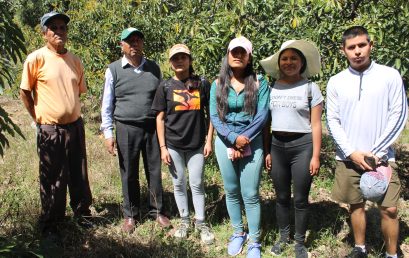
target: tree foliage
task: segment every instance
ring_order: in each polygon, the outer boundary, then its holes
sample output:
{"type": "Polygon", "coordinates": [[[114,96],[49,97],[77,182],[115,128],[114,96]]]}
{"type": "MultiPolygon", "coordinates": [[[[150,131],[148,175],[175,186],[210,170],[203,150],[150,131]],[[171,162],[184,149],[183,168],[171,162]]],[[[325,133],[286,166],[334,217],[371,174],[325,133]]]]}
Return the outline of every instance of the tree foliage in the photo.
{"type": "MultiPolygon", "coordinates": [[[[348,65],[340,50],[342,31],[353,25],[363,25],[367,27],[375,44],[373,56],[376,61],[394,67],[399,70],[406,81],[409,77],[409,48],[408,44],[409,32],[409,3],[405,0],[299,0],[279,1],[257,0],[152,0],[148,1],[138,0],[115,1],[111,0],[46,1],[20,0],[27,5],[33,6],[38,5],[38,9],[45,12],[54,9],[67,12],[71,19],[69,27],[70,49],[81,57],[85,65],[87,79],[90,91],[88,97],[96,99],[102,94],[103,75],[108,64],[120,57],[119,36],[122,29],[131,26],[141,29],[145,35],[145,46],[146,56],[155,60],[161,65],[165,77],[170,75],[169,65],[167,59],[167,50],[175,43],[183,42],[191,48],[194,58],[194,66],[197,72],[213,79],[218,73],[220,62],[225,53],[228,42],[235,36],[244,35],[253,42],[255,66],[262,74],[263,72],[257,61],[274,53],[284,41],[291,39],[307,39],[316,43],[322,56],[322,72],[317,78],[325,94],[325,85],[330,76],[344,69],[348,65]]],[[[33,39],[29,49],[37,48],[43,41],[33,39]]],[[[25,30],[34,39],[32,28],[27,26],[25,30]]],[[[99,101],[91,101],[94,106],[98,109],[99,101]]],[[[23,10],[19,17],[29,17],[23,10]]],[[[43,14],[36,13],[35,21],[43,14]]]]}
{"type": "MultiPolygon", "coordinates": [[[[0,1],[0,94],[2,93],[4,88],[8,85],[10,85],[14,82],[16,69],[15,70],[15,65],[23,59],[23,55],[26,54],[26,49],[24,43],[25,42],[23,34],[21,30],[13,20],[12,5],[8,2],[0,1]]],[[[8,113],[0,106],[0,156],[3,156],[5,148],[9,146],[9,142],[5,132],[14,137],[16,132],[23,137],[23,136],[19,128],[9,117],[8,113]]]]}
{"type": "Polygon", "coordinates": [[[26,54],[25,41],[22,31],[14,21],[13,19],[12,6],[9,2],[0,1],[0,91],[5,88],[5,86],[13,83],[15,78],[14,73],[15,72],[14,65],[19,62],[23,59],[24,54],[26,54]]]}

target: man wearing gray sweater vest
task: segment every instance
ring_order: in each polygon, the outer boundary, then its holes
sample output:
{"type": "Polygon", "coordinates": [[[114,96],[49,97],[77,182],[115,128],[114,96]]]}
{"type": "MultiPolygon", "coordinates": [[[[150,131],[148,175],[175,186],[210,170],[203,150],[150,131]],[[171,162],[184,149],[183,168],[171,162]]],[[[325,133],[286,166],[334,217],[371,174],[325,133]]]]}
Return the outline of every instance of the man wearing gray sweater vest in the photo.
{"type": "Polygon", "coordinates": [[[122,184],[124,223],[121,229],[127,233],[132,233],[135,228],[135,219],[141,218],[140,209],[139,158],[142,152],[144,168],[149,187],[149,215],[153,218],[163,227],[170,227],[170,220],[162,214],[162,189],[160,153],[157,139],[155,123],[155,114],[151,109],[152,102],[157,88],[161,80],[161,74],[159,66],[154,62],[143,57],[144,36],[142,32],[135,28],[128,28],[122,31],[120,44],[123,54],[122,58],[110,64],[105,74],[105,84],[101,112],[102,120],[101,129],[104,134],[106,147],[109,153],[115,156],[117,147],[122,184]],[[113,135],[114,123],[116,130],[116,144],[113,135]]]}

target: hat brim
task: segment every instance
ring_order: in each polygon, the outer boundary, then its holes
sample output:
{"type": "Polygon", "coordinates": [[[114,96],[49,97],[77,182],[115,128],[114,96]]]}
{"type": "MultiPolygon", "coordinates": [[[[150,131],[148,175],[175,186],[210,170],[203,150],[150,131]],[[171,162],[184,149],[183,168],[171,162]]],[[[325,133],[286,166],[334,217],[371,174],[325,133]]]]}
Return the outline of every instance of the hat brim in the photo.
{"type": "Polygon", "coordinates": [[[305,71],[301,74],[304,78],[308,78],[315,75],[319,73],[321,69],[321,64],[320,55],[317,48],[311,43],[305,40],[295,40],[290,43],[286,45],[274,54],[260,61],[261,66],[262,66],[266,73],[277,79],[280,77],[280,72],[278,62],[279,57],[281,52],[287,49],[292,48],[296,49],[302,52],[306,59],[307,65],[305,71]]]}
{"type": "Polygon", "coordinates": [[[60,13],[53,15],[49,17],[44,21],[43,22],[43,26],[45,26],[51,21],[54,19],[58,19],[57,18],[61,19],[67,24],[69,23],[70,19],[67,15],[60,13]]]}
{"type": "Polygon", "coordinates": [[[185,54],[189,56],[191,56],[190,52],[189,52],[186,50],[180,50],[175,52],[174,52],[169,55],[169,60],[171,60],[173,56],[175,56],[177,54],[181,53],[185,54]]]}
{"type": "Polygon", "coordinates": [[[125,41],[127,39],[132,35],[134,34],[138,35],[141,39],[144,39],[144,35],[141,31],[137,30],[133,30],[135,31],[130,32],[124,37],[121,36],[121,41],[125,41]]]}

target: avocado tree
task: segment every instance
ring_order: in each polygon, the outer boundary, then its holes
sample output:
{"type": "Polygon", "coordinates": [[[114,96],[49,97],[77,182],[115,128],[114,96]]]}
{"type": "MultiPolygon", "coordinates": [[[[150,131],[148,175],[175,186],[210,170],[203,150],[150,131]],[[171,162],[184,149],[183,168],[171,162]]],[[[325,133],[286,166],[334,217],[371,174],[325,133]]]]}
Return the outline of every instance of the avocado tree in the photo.
{"type": "MultiPolygon", "coordinates": [[[[13,20],[12,7],[10,3],[1,1],[0,8],[0,94],[2,94],[3,90],[14,82],[16,70],[15,65],[21,62],[24,54],[26,54],[26,49],[24,43],[23,33],[13,20]]],[[[5,134],[5,131],[13,137],[17,133],[22,136],[23,136],[17,125],[13,123],[6,111],[0,106],[0,156],[4,156],[4,149],[10,144],[5,134]]]]}
{"type": "MultiPolygon", "coordinates": [[[[353,25],[363,25],[367,27],[375,44],[373,59],[380,63],[392,66],[399,70],[405,80],[409,80],[409,41],[409,27],[407,22],[409,18],[409,2],[405,0],[377,0],[373,1],[351,0],[300,0],[278,1],[243,0],[153,0],[149,1],[135,0],[114,1],[110,0],[91,0],[65,1],[45,0],[39,8],[52,8],[66,12],[72,18],[69,26],[70,50],[79,55],[84,63],[89,90],[88,98],[93,100],[88,102],[98,111],[99,99],[102,93],[103,77],[108,64],[121,56],[119,45],[119,34],[124,28],[132,26],[142,30],[145,35],[145,52],[146,56],[157,61],[161,66],[165,78],[171,76],[167,56],[168,49],[175,43],[185,43],[191,48],[196,72],[213,79],[217,76],[221,59],[225,55],[228,42],[235,36],[243,35],[249,38],[253,43],[255,67],[260,73],[264,72],[258,64],[259,60],[272,54],[279,49],[281,44],[286,40],[303,38],[314,42],[319,48],[322,59],[322,72],[315,78],[325,94],[325,85],[330,76],[346,68],[347,63],[340,50],[342,31],[353,25]]],[[[23,31],[33,39],[29,44],[28,49],[42,41],[34,39],[32,27],[26,26],[23,31]]],[[[35,0],[19,0],[29,3],[39,2],[35,0]]],[[[20,17],[26,16],[22,10],[20,17]]],[[[37,13],[37,21],[42,14],[37,13]]],[[[37,29],[36,36],[40,36],[37,29]]]]}

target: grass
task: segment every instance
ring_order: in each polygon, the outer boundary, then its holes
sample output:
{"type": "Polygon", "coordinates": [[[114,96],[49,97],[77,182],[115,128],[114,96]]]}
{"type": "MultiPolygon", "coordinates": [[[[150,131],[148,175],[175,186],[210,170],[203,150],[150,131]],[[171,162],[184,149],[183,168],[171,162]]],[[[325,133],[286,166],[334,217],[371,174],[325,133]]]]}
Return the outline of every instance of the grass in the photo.
{"type": "MultiPolygon", "coordinates": [[[[89,175],[93,196],[92,214],[96,217],[98,228],[86,230],[79,228],[72,219],[72,212],[68,206],[66,222],[62,225],[63,247],[46,252],[40,248],[40,239],[37,223],[40,210],[38,172],[38,158],[36,153],[35,132],[30,126],[30,119],[19,101],[0,96],[0,105],[6,109],[15,123],[19,126],[25,137],[9,137],[10,145],[0,163],[0,257],[31,257],[44,255],[53,257],[227,257],[226,245],[228,238],[232,233],[226,208],[222,181],[214,155],[208,159],[205,170],[207,218],[216,236],[216,242],[210,246],[201,244],[197,234],[190,235],[188,239],[180,241],[171,236],[172,231],[162,229],[146,217],[141,217],[136,231],[131,235],[124,235],[121,231],[122,216],[121,205],[122,199],[117,157],[108,156],[103,145],[103,139],[96,133],[97,123],[88,121],[86,129],[89,175]]],[[[323,149],[321,174],[314,181],[310,195],[311,211],[307,241],[307,245],[314,257],[342,257],[349,252],[353,241],[349,226],[348,209],[333,202],[330,197],[330,191],[332,186],[334,162],[330,146],[323,149]]],[[[273,185],[267,173],[263,172],[260,191],[262,206],[262,234],[263,256],[270,256],[269,250],[277,238],[278,234],[275,218],[275,195],[273,185]]],[[[368,205],[368,241],[371,252],[370,257],[378,257],[382,252],[383,241],[379,229],[379,216],[374,207],[368,205]]],[[[400,208],[400,222],[401,230],[399,243],[403,253],[409,246],[409,197],[404,190],[400,208]]],[[[173,225],[179,222],[173,195],[173,187],[167,168],[163,167],[163,180],[165,208],[172,220],[173,225]]],[[[407,140],[403,137],[400,142],[398,153],[402,159],[398,165],[403,184],[407,188],[409,155],[406,149],[407,140]]],[[[140,173],[142,183],[142,198],[146,198],[146,183],[144,173],[140,173]]],[[[292,245],[284,251],[283,257],[290,257],[294,255],[292,245]]],[[[244,252],[238,257],[246,257],[244,252]]]]}

